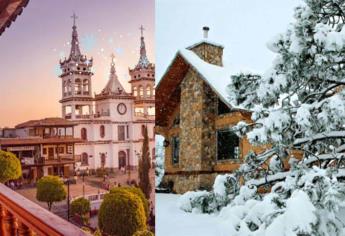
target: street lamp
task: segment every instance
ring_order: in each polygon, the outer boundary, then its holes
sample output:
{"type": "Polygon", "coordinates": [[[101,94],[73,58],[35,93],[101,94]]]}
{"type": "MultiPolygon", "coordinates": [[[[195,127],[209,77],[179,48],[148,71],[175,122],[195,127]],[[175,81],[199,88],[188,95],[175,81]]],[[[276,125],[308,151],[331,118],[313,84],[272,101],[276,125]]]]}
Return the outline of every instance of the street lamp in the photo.
{"type": "Polygon", "coordinates": [[[67,218],[69,222],[70,219],[70,181],[71,180],[67,179],[67,218]]]}

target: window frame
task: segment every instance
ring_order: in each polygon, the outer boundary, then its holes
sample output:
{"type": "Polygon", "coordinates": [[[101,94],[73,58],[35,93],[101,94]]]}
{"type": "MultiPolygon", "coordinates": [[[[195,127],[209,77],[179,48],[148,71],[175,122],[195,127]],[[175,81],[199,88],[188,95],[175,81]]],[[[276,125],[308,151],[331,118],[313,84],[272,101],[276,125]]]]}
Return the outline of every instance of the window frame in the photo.
{"type": "Polygon", "coordinates": [[[171,139],[171,160],[173,165],[178,165],[180,161],[180,140],[179,136],[173,136],[171,139]],[[175,148],[176,150],[176,139],[178,142],[178,146],[177,159],[175,155],[176,153],[175,148]]]}
{"type": "Polygon", "coordinates": [[[240,160],[241,152],[240,145],[241,147],[241,141],[240,137],[237,136],[235,132],[234,132],[229,128],[222,128],[224,129],[220,129],[216,130],[216,161],[218,162],[231,161],[235,161],[240,160]],[[234,157],[226,158],[219,159],[219,145],[218,141],[219,137],[218,134],[222,132],[229,132],[236,136],[238,139],[238,145],[234,147],[233,154],[234,152],[234,157]],[[236,149],[237,147],[237,151],[236,149]]]}

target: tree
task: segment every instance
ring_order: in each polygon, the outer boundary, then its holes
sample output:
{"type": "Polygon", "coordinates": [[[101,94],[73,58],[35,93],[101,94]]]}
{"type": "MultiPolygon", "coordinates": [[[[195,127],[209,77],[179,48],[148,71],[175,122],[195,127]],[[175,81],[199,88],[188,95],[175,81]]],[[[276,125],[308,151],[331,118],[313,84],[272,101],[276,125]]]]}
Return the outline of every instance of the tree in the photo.
{"type": "Polygon", "coordinates": [[[116,193],[129,192],[139,197],[143,205],[146,215],[146,217],[149,217],[150,212],[149,207],[149,203],[141,189],[136,187],[129,187],[126,186],[122,187],[116,187],[111,189],[110,192],[111,193],[116,193]]]}
{"type": "Polygon", "coordinates": [[[144,231],[139,231],[135,232],[136,233],[132,235],[134,236],[154,236],[154,235],[151,231],[147,230],[142,230],[144,231]]]}
{"type": "Polygon", "coordinates": [[[301,234],[306,235],[344,235],[343,224],[337,216],[345,198],[343,178],[344,159],[345,129],[344,123],[345,113],[345,69],[345,2],[334,0],[304,0],[304,4],[295,9],[295,22],[290,25],[285,34],[278,35],[268,46],[270,50],[277,54],[272,66],[264,75],[244,74],[234,75],[228,89],[233,105],[252,111],[252,123],[240,122],[235,129],[241,135],[246,135],[250,142],[255,145],[267,144],[271,147],[261,154],[250,153],[238,173],[246,178],[246,186],[241,187],[240,192],[231,203],[238,208],[243,204],[243,215],[241,226],[236,229],[238,233],[263,231],[267,234],[281,228],[281,232],[275,231],[275,235],[301,234]],[[266,218],[252,215],[245,201],[240,199],[246,196],[260,199],[249,208],[268,209],[265,213],[266,218]],[[304,205],[305,221],[295,219],[296,226],[291,223],[291,215],[297,215],[294,209],[304,205]],[[257,193],[258,187],[273,185],[272,192],[264,196],[257,193]],[[292,159],[297,149],[303,155],[301,160],[292,159]],[[287,157],[291,168],[285,168],[287,157]]]}
{"type": "Polygon", "coordinates": [[[66,199],[66,192],[63,181],[58,177],[56,176],[45,176],[38,180],[37,185],[37,191],[36,196],[37,200],[42,202],[46,202],[48,206],[48,208],[50,211],[54,202],[58,202],[63,200],[66,199]]]}
{"type": "Polygon", "coordinates": [[[81,217],[83,224],[88,224],[89,217],[89,213],[91,208],[90,205],[90,201],[82,197],[72,201],[71,206],[71,214],[73,215],[77,215],[81,217]]]}
{"type": "Polygon", "coordinates": [[[19,160],[13,153],[0,150],[0,183],[4,183],[10,180],[18,179],[22,174],[21,164],[19,160]]]}
{"type": "Polygon", "coordinates": [[[138,196],[128,191],[117,191],[112,193],[106,194],[100,208],[98,216],[98,223],[99,227],[102,232],[110,235],[123,236],[132,236],[135,232],[146,229],[146,217],[144,208],[142,202],[138,196]]]}
{"type": "MultiPolygon", "coordinates": [[[[229,202],[229,206],[220,210],[220,215],[229,217],[229,222],[236,219],[231,235],[344,235],[343,218],[339,212],[344,206],[345,195],[344,172],[345,130],[344,122],[345,114],[345,59],[345,2],[338,0],[304,0],[304,4],[295,9],[295,22],[290,25],[285,34],[278,35],[268,46],[277,55],[272,66],[264,75],[250,74],[240,74],[233,76],[228,87],[230,99],[234,106],[252,111],[252,123],[240,122],[234,129],[239,135],[246,136],[253,145],[267,144],[267,150],[261,154],[249,153],[246,157],[245,162],[234,176],[244,178],[245,184],[229,202]],[[273,188],[270,193],[260,194],[257,189],[268,186],[273,188]],[[301,159],[294,158],[296,151],[302,154],[301,159]]],[[[200,207],[200,202],[210,194],[206,193],[200,197],[196,195],[184,204],[187,210],[200,207]],[[196,201],[199,205],[193,206],[196,201]]]]}
{"type": "MultiPolygon", "coordinates": [[[[294,151],[299,150],[303,153],[303,158],[311,160],[326,168],[332,161],[336,161],[338,166],[343,166],[343,146],[345,142],[345,128],[344,124],[345,112],[345,92],[343,88],[345,84],[345,42],[344,14],[345,6],[344,1],[320,0],[304,0],[305,4],[295,9],[295,22],[289,26],[285,34],[280,34],[268,44],[269,49],[277,54],[272,66],[263,76],[252,74],[241,74],[233,76],[229,88],[230,97],[235,106],[251,110],[253,123],[239,123],[236,128],[239,134],[246,135],[253,145],[270,144],[272,148],[262,155],[252,155],[246,160],[251,163],[241,169],[246,172],[254,172],[265,162],[270,160],[273,154],[277,157],[274,159],[284,165],[283,159],[290,156],[294,151]]],[[[266,171],[261,171],[261,177],[265,176],[270,169],[266,167],[266,171]]],[[[283,165],[281,170],[286,169],[283,165]]]]}
{"type": "Polygon", "coordinates": [[[149,149],[149,141],[147,127],[145,126],[143,131],[144,137],[144,139],[142,149],[142,155],[140,159],[139,160],[139,166],[138,170],[139,174],[139,186],[145,195],[147,199],[149,199],[152,188],[150,181],[150,179],[149,172],[151,167],[151,163],[149,149]]]}

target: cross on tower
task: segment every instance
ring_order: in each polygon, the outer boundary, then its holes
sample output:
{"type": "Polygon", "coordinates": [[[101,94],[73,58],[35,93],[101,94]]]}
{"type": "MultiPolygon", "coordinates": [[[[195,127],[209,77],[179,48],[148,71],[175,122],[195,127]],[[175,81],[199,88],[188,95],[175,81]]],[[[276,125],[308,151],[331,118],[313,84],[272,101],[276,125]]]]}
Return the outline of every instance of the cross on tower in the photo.
{"type": "Polygon", "coordinates": [[[145,30],[143,26],[141,25],[139,29],[140,29],[141,33],[141,37],[143,37],[143,31],[145,30]]]}
{"type": "Polygon", "coordinates": [[[112,64],[114,64],[114,60],[115,56],[113,52],[111,55],[110,55],[112,60],[112,64]]]}
{"type": "Polygon", "coordinates": [[[70,17],[73,18],[73,26],[76,26],[76,19],[78,19],[78,17],[74,12],[73,15],[70,17]]]}

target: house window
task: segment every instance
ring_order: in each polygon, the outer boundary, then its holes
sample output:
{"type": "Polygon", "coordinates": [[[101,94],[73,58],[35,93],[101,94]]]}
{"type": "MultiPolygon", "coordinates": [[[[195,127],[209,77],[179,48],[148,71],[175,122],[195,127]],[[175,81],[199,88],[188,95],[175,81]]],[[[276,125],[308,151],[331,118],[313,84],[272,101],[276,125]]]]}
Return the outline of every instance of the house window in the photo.
{"type": "Polygon", "coordinates": [[[120,141],[124,141],[125,139],[125,126],[123,125],[119,125],[118,128],[118,140],[120,141]]]}
{"type": "Polygon", "coordinates": [[[87,132],[86,128],[82,128],[81,131],[81,139],[86,140],[87,140],[87,132]]]}
{"type": "Polygon", "coordinates": [[[81,161],[81,165],[88,165],[88,154],[84,152],[83,154],[82,152],[81,161]]]}
{"type": "Polygon", "coordinates": [[[104,125],[101,125],[100,128],[100,137],[103,138],[105,137],[105,129],[104,125]]]}
{"type": "Polygon", "coordinates": [[[62,154],[63,152],[64,154],[64,147],[58,147],[57,152],[58,153],[62,154]]]}
{"type": "Polygon", "coordinates": [[[126,126],[127,139],[129,139],[129,125],[126,126]]]}
{"type": "Polygon", "coordinates": [[[227,114],[225,113],[230,113],[231,111],[231,110],[224,102],[219,99],[218,100],[218,115],[227,114]]]}
{"type": "Polygon", "coordinates": [[[218,130],[217,133],[217,160],[221,160],[238,159],[239,157],[239,144],[240,140],[238,136],[233,132],[232,131],[227,129],[228,130],[218,130]]]}
{"type": "Polygon", "coordinates": [[[172,163],[174,164],[178,164],[179,162],[179,147],[180,149],[179,137],[173,137],[172,140],[172,163]]]}

